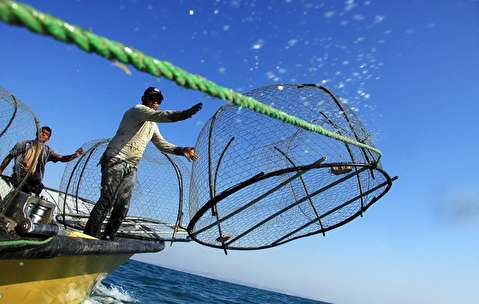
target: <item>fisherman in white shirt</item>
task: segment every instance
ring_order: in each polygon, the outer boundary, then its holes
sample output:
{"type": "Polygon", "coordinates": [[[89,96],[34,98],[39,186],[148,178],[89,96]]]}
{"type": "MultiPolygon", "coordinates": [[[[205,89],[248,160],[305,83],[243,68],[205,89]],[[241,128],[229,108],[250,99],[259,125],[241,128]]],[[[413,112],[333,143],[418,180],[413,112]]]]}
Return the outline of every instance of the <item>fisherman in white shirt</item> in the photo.
{"type": "Polygon", "coordinates": [[[161,152],[184,156],[190,160],[198,160],[198,155],[193,147],[179,147],[170,143],[163,138],[158,129],[157,122],[174,122],[188,119],[202,108],[202,103],[197,104],[185,111],[157,111],[163,99],[162,92],[158,88],[148,87],[142,97],[142,103],[131,108],[125,113],[115,135],[110,142],[100,161],[102,174],[101,187],[101,196],[92,211],[84,230],[85,234],[99,238],[101,233],[101,226],[111,208],[111,215],[101,239],[113,240],[117,231],[128,212],[129,204],[136,178],[137,166],[150,140],[161,152]]]}

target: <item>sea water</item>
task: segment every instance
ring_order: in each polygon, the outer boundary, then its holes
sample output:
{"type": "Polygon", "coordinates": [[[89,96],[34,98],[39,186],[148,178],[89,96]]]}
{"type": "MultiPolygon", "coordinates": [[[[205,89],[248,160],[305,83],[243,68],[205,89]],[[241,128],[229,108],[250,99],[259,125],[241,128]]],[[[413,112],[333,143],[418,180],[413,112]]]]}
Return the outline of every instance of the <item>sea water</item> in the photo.
{"type": "Polygon", "coordinates": [[[260,303],[320,304],[325,302],[316,301],[265,290],[240,285],[178,271],[133,260],[129,260],[112,273],[98,286],[94,290],[90,298],[86,300],[84,304],[110,303],[108,304],[127,303],[186,303],[190,304],[201,303],[224,303],[228,304],[245,303],[255,304],[260,303]]]}

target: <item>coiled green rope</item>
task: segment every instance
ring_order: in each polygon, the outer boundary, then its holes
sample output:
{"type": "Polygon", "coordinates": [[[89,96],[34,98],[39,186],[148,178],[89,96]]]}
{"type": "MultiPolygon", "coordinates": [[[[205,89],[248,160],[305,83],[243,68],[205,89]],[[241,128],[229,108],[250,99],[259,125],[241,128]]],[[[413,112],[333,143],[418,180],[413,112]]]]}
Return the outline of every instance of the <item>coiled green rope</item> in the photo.
{"type": "Polygon", "coordinates": [[[198,75],[192,74],[166,61],[161,61],[120,43],[94,34],[82,28],[72,25],[52,16],[40,12],[29,6],[10,0],[0,0],[0,20],[8,24],[26,27],[32,32],[50,36],[63,42],[74,44],[86,52],[93,52],[107,59],[133,65],[137,70],[148,73],[157,77],[164,77],[183,87],[200,91],[213,97],[228,101],[238,106],[247,108],[254,111],[310,131],[324,135],[346,143],[373,151],[378,154],[378,162],[381,155],[380,151],[376,148],[330,131],[264,104],[252,98],[240,94],[232,90],[218,85],[198,75]]]}
{"type": "Polygon", "coordinates": [[[43,245],[49,242],[54,238],[52,237],[51,237],[44,240],[39,241],[35,240],[16,240],[0,241],[0,247],[9,247],[13,246],[30,245],[43,245]]]}

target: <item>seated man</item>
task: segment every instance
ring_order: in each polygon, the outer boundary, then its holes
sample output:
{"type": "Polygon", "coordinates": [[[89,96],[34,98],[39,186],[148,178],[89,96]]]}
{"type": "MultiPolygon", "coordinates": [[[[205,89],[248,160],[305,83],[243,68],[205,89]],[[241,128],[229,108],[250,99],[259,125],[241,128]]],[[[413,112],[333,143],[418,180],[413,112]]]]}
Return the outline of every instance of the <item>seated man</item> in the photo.
{"type": "Polygon", "coordinates": [[[44,187],[42,183],[45,168],[45,164],[50,161],[57,162],[68,162],[78,157],[83,154],[83,149],[79,148],[74,154],[65,156],[59,155],[45,143],[51,138],[52,130],[47,126],[42,126],[40,135],[34,140],[27,140],[18,142],[11,150],[0,165],[0,176],[13,158],[14,161],[13,173],[11,177],[11,181],[13,186],[23,192],[28,193],[40,194],[44,187]]]}

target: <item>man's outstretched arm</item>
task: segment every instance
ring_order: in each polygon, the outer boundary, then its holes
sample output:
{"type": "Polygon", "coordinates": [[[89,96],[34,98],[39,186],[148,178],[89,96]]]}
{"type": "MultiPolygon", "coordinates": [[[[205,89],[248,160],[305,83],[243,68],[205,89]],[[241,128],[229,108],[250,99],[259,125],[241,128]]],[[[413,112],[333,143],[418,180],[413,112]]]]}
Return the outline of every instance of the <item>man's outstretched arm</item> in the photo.
{"type": "Polygon", "coordinates": [[[182,155],[182,147],[179,147],[169,142],[165,139],[163,137],[155,127],[151,141],[157,148],[159,150],[166,153],[177,155],[182,155]]]}
{"type": "Polygon", "coordinates": [[[202,107],[202,103],[199,103],[186,110],[182,111],[155,111],[152,109],[145,107],[138,108],[140,107],[135,108],[136,114],[139,120],[143,121],[164,122],[174,122],[183,120],[187,119],[191,117],[199,111],[200,111],[202,107]]]}
{"type": "Polygon", "coordinates": [[[161,151],[167,153],[183,156],[185,157],[189,160],[196,160],[199,158],[194,148],[190,147],[179,147],[170,143],[163,138],[159,131],[155,130],[152,139],[153,144],[161,151]]]}
{"type": "Polygon", "coordinates": [[[24,152],[27,146],[27,144],[26,146],[27,141],[21,141],[17,143],[16,143],[14,147],[10,150],[9,154],[5,157],[0,165],[0,175],[2,175],[4,171],[9,164],[11,160],[19,155],[24,152]]]}
{"type": "Polygon", "coordinates": [[[8,166],[10,162],[13,158],[13,156],[9,154],[3,159],[3,160],[1,164],[0,165],[0,175],[2,175],[4,170],[8,166]]]}
{"type": "Polygon", "coordinates": [[[60,161],[61,162],[67,162],[71,161],[75,159],[83,154],[83,150],[82,148],[78,148],[73,154],[69,155],[65,155],[65,156],[54,153],[51,155],[49,160],[56,162],[60,161]]]}

